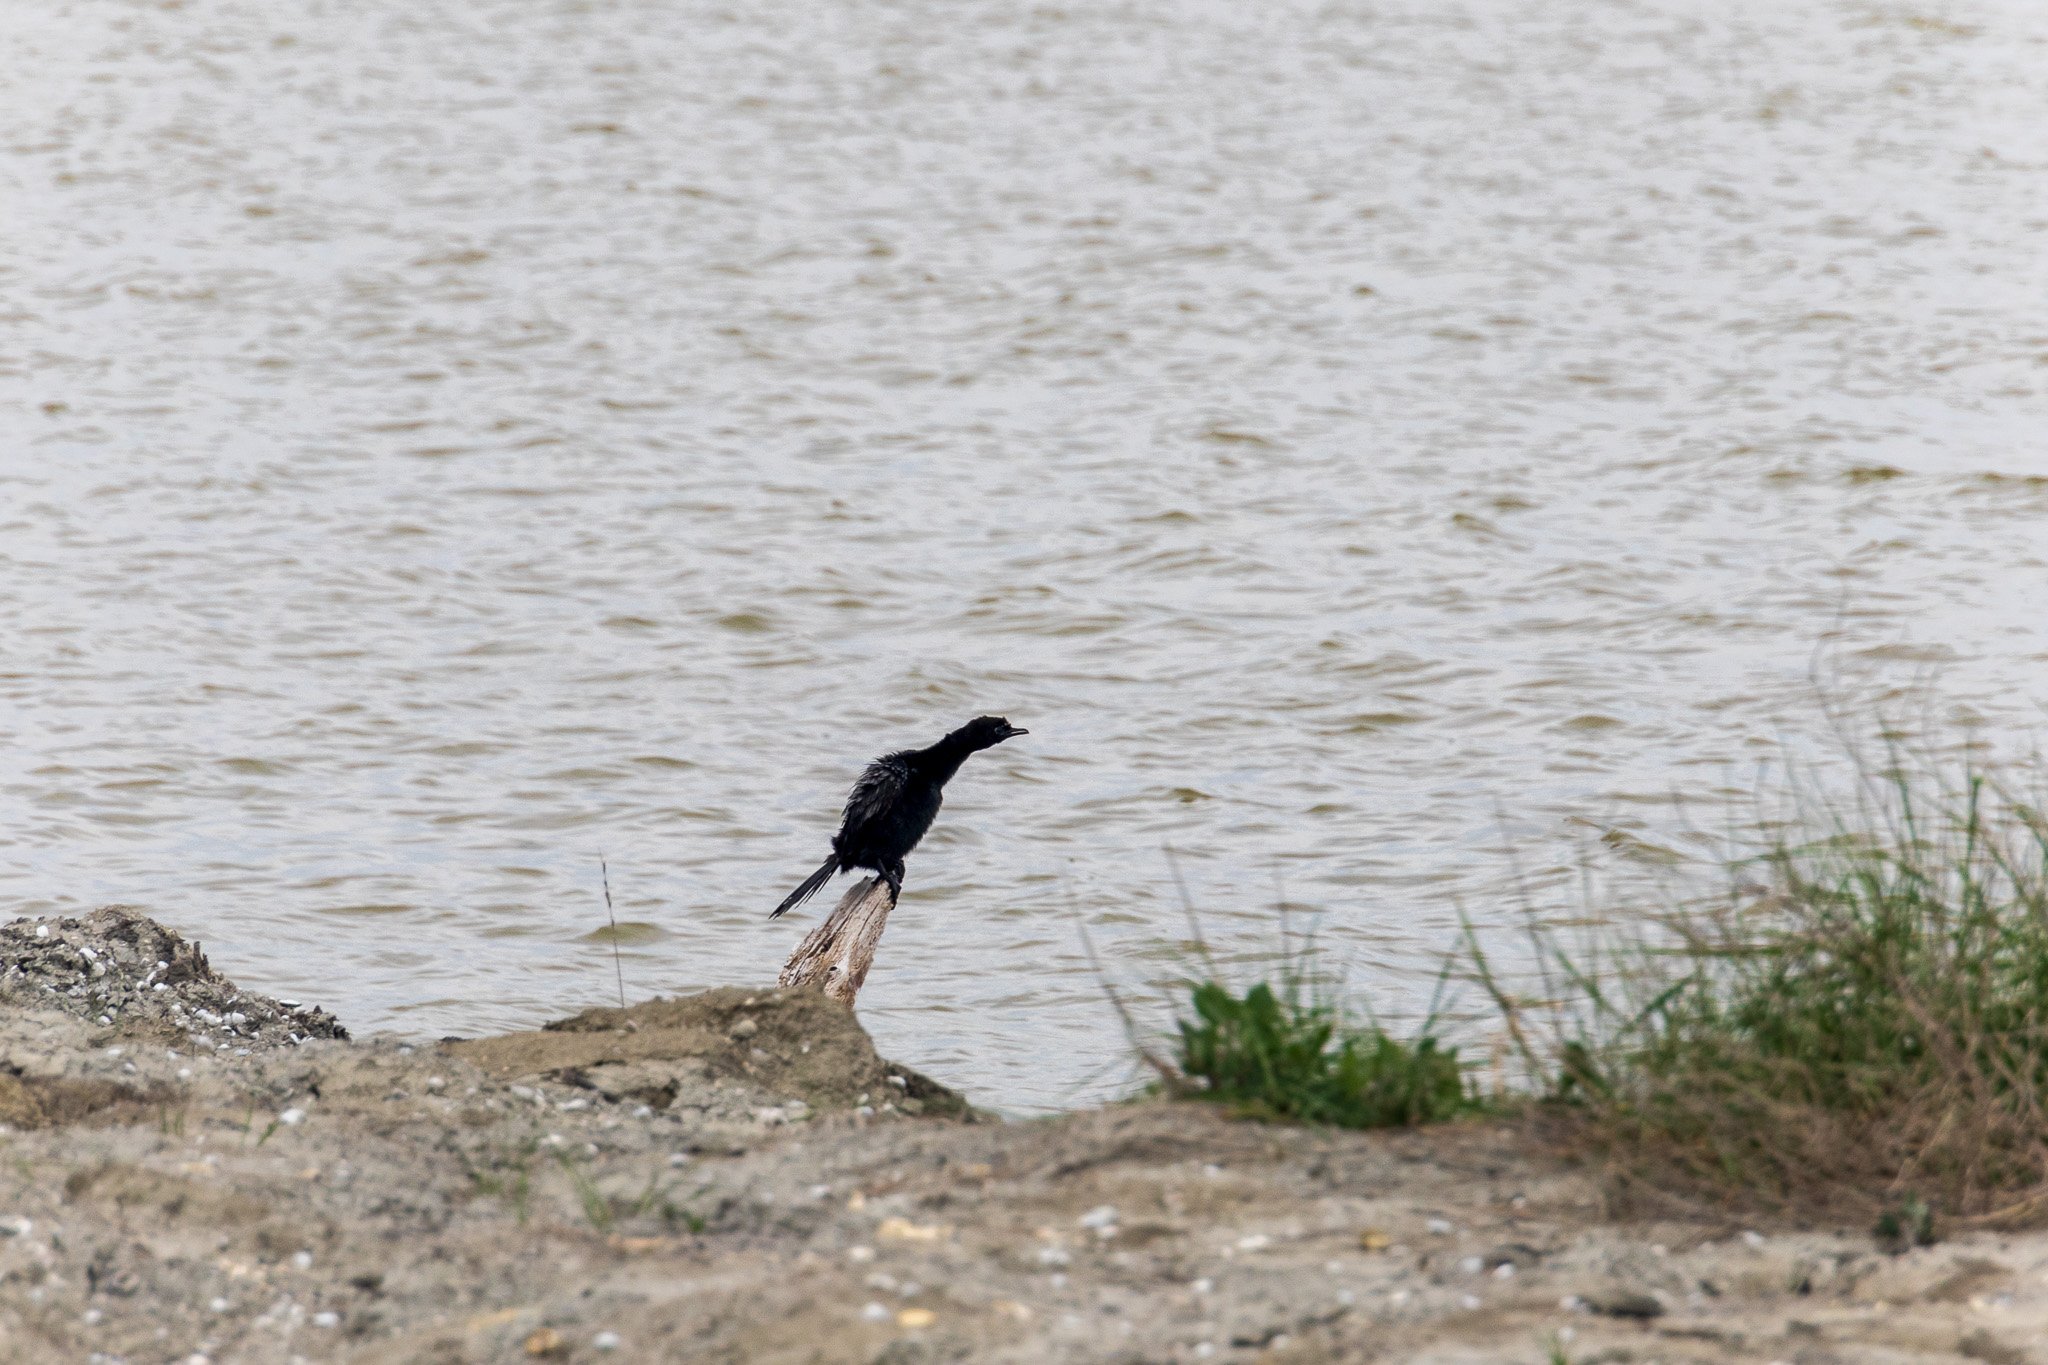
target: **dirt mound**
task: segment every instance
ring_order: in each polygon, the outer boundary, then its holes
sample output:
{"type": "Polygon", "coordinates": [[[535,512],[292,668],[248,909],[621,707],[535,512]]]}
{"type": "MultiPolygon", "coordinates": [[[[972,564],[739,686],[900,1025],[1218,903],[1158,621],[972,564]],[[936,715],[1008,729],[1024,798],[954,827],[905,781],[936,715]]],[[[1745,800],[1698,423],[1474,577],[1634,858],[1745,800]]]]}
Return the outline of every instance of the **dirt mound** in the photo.
{"type": "Polygon", "coordinates": [[[317,1008],[246,993],[211,968],[200,946],[125,906],[98,909],[81,918],[19,919],[0,928],[0,1000],[27,1007],[59,1010],[122,1033],[180,1038],[192,1046],[221,1049],[291,1046],[309,1038],[348,1038],[335,1017],[317,1008]]]}
{"type": "Polygon", "coordinates": [[[109,1124],[141,1122],[152,1116],[151,1097],[127,1085],[100,1079],[78,1080],[50,1076],[18,1075],[0,1068],[0,1122],[16,1129],[64,1127],[86,1122],[109,1124]]]}
{"type": "Polygon", "coordinates": [[[969,1112],[961,1096],[907,1068],[883,1060],[851,1011],[815,991],[720,988],[692,996],[654,999],[625,1009],[596,1008],[531,1032],[449,1044],[450,1049],[500,1078],[547,1077],[662,1108],[691,1083],[707,1077],[739,1080],[776,1095],[794,1097],[819,1110],[891,1105],[911,1113],[958,1115],[969,1112]]]}

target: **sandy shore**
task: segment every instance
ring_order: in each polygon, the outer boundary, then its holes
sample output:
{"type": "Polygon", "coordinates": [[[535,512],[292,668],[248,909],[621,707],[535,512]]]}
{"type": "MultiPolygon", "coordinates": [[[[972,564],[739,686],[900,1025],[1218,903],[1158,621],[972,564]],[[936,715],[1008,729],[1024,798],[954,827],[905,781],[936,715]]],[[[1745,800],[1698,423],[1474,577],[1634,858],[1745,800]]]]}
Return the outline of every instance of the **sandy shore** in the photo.
{"type": "Polygon", "coordinates": [[[851,1017],[820,997],[734,990],[586,1014],[536,1033],[433,1045],[345,1037],[329,1015],[240,993],[172,935],[122,911],[79,920],[19,921],[0,932],[0,1143],[0,1356],[9,1361],[666,1361],[803,1362],[1075,1361],[1762,1362],[2048,1361],[2048,1236],[1969,1236],[1889,1257],[1863,1231],[1785,1230],[1718,1222],[1618,1224],[1604,1220],[1597,1182],[1536,1152],[1509,1124],[1471,1124],[1389,1135],[1261,1127],[1200,1108],[1147,1102],[1032,1122],[991,1121],[924,1077],[881,1060],[851,1017]]]}

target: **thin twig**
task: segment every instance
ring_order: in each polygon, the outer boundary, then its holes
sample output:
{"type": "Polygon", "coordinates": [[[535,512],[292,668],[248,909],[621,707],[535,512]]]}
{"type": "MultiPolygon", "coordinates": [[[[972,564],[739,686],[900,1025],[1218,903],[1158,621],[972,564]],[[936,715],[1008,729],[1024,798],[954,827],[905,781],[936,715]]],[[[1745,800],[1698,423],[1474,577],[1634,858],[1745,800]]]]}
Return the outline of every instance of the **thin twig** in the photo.
{"type": "Polygon", "coordinates": [[[617,925],[608,880],[608,866],[601,854],[601,874],[603,881],[603,890],[611,932],[611,940],[614,953],[618,992],[619,1006],[622,1010],[626,1008],[626,1000],[623,985],[623,976],[617,925]]]}

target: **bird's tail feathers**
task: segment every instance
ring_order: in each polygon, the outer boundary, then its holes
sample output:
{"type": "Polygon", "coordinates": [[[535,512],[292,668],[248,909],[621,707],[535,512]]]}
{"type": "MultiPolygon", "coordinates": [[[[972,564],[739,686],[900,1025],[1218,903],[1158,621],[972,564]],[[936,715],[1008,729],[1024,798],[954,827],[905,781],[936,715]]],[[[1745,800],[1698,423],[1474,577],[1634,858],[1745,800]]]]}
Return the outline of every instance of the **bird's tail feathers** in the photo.
{"type": "Polygon", "coordinates": [[[839,857],[835,854],[827,857],[823,864],[801,884],[770,914],[770,918],[778,917],[807,900],[825,885],[839,870],[839,857]]]}

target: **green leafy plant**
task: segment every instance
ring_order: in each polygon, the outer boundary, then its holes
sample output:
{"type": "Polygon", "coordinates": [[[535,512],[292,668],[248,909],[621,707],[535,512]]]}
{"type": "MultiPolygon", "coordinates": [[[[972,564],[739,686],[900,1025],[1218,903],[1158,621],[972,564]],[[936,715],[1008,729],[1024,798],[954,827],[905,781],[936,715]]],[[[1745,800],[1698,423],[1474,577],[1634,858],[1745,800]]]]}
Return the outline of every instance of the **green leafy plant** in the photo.
{"type": "Polygon", "coordinates": [[[1344,1026],[1332,1008],[1304,1000],[1296,990],[1279,993],[1262,981],[1238,996],[1214,980],[1193,985],[1189,996],[1193,1017],[1178,1020],[1178,1070],[1185,1079],[1181,1091],[1262,1117],[1361,1128],[1414,1125],[1452,1117],[1474,1106],[1455,1052],[1426,1034],[1410,1043],[1397,1040],[1374,1026],[1344,1026]]]}

